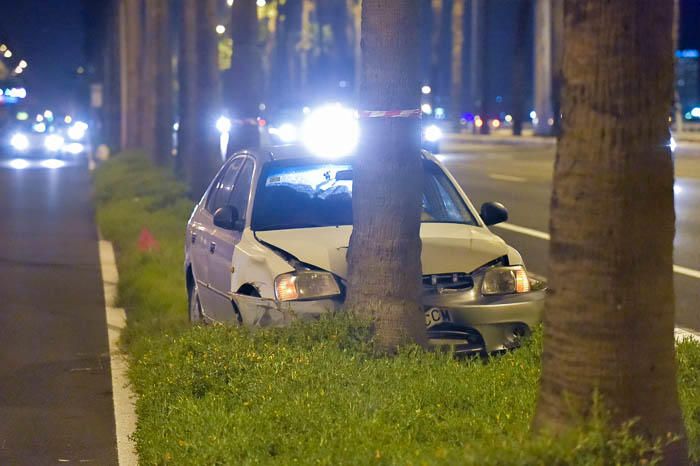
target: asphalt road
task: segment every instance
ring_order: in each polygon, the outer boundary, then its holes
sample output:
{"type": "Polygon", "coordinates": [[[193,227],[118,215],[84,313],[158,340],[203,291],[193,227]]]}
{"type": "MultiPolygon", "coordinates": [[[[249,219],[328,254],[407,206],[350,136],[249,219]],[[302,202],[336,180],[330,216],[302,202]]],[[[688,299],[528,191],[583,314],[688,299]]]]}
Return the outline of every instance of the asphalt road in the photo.
{"type": "Polygon", "coordinates": [[[0,159],[0,465],[92,464],[112,465],[117,463],[110,371],[104,304],[89,174],[84,164],[63,165],[58,161],[12,161],[0,159]]]}
{"type": "MultiPolygon", "coordinates": [[[[438,156],[445,163],[478,208],[483,202],[496,200],[504,203],[509,210],[510,219],[507,225],[508,229],[496,226],[493,230],[521,252],[530,271],[546,277],[549,241],[541,233],[548,233],[550,191],[555,148],[554,144],[533,140],[515,144],[505,143],[499,144],[461,140],[444,144],[442,148],[444,153],[438,156]]],[[[700,330],[700,144],[679,143],[676,153],[676,234],[674,250],[676,301],[677,325],[700,330]]]]}

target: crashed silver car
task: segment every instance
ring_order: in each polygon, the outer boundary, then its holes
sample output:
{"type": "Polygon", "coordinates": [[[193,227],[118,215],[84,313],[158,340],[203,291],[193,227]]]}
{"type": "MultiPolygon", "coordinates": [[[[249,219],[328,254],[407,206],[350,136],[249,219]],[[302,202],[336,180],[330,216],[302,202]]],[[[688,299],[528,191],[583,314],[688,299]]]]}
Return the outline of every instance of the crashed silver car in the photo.
{"type": "MultiPolygon", "coordinates": [[[[237,153],[225,163],[192,213],[186,232],[185,267],[190,319],[194,322],[235,322],[249,326],[276,326],[288,324],[295,319],[314,319],[327,312],[340,309],[344,299],[347,275],[346,253],[352,229],[352,160],[317,157],[298,147],[288,146],[237,153]]],[[[478,213],[453,178],[435,157],[423,152],[424,177],[422,225],[421,230],[425,321],[431,344],[452,344],[461,353],[489,352],[513,348],[541,320],[544,291],[533,291],[523,260],[519,253],[490,231],[487,226],[507,220],[507,211],[498,203],[485,203],[478,213]]]]}

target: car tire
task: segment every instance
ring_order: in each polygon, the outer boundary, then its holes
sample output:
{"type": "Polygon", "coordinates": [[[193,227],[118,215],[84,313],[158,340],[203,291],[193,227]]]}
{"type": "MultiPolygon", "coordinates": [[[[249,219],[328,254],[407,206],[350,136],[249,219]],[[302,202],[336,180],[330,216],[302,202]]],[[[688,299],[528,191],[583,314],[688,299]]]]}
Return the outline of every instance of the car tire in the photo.
{"type": "Polygon", "coordinates": [[[193,283],[188,291],[188,311],[190,323],[197,324],[204,323],[205,321],[197,286],[193,283]]]}

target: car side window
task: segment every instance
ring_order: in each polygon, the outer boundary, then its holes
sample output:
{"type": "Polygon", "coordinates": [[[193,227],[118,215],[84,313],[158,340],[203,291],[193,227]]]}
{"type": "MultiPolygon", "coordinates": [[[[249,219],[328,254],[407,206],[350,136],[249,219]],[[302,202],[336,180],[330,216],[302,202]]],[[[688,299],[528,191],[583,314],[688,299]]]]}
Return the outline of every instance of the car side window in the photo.
{"type": "Polygon", "coordinates": [[[229,200],[228,205],[235,208],[237,210],[239,217],[239,221],[237,222],[239,226],[238,230],[242,230],[245,224],[245,220],[250,194],[254,169],[254,163],[249,159],[240,170],[240,174],[235,184],[229,200]]]}
{"type": "Polygon", "coordinates": [[[233,160],[226,170],[222,174],[213,188],[207,200],[206,210],[213,214],[220,208],[227,204],[228,200],[230,197],[239,170],[245,159],[244,157],[240,157],[233,160]]]}

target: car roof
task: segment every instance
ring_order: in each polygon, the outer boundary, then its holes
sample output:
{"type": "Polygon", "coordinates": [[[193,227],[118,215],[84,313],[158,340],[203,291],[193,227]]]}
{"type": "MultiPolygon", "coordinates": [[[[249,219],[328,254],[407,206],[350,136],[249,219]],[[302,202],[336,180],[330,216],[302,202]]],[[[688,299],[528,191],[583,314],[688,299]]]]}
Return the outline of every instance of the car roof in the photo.
{"type": "MultiPolygon", "coordinates": [[[[243,150],[233,155],[244,154],[250,155],[260,162],[265,163],[276,161],[297,159],[301,160],[308,159],[317,159],[320,161],[336,161],[338,158],[327,158],[316,156],[303,146],[296,144],[290,144],[286,145],[265,146],[255,149],[243,150]]],[[[435,156],[422,149],[422,158],[441,164],[435,156]]]]}

